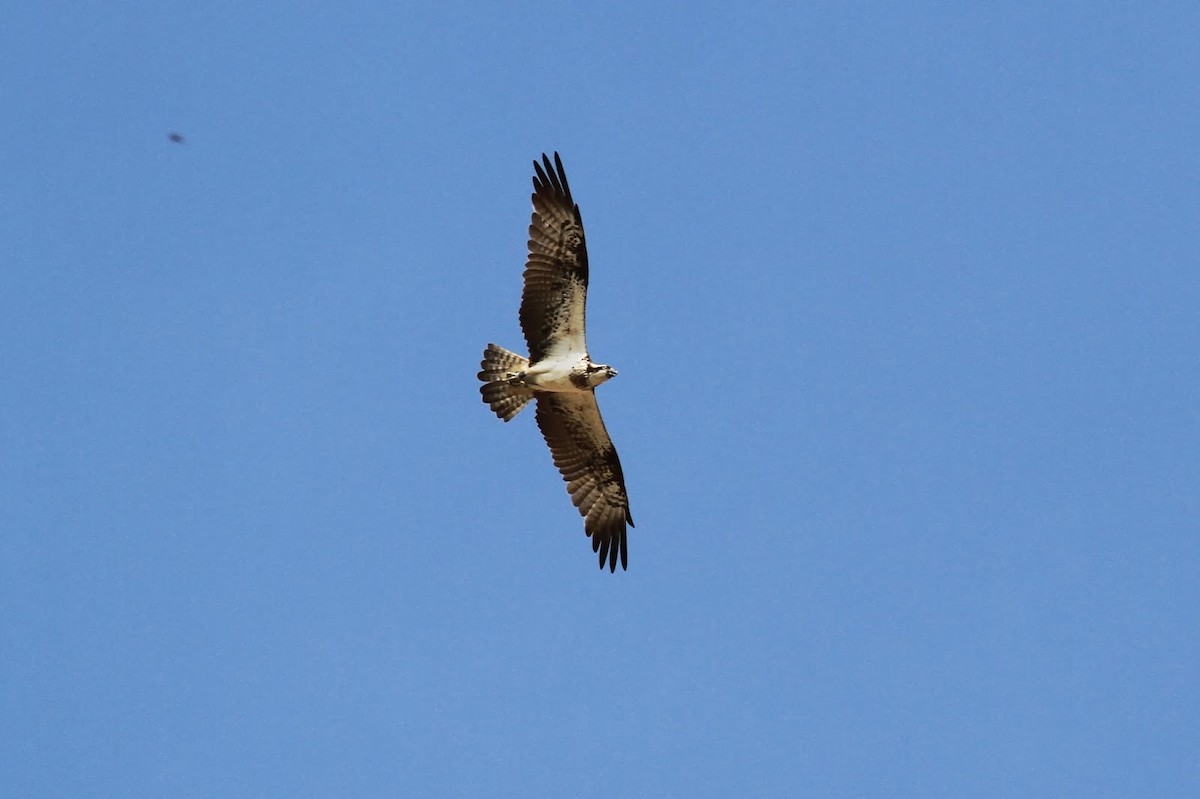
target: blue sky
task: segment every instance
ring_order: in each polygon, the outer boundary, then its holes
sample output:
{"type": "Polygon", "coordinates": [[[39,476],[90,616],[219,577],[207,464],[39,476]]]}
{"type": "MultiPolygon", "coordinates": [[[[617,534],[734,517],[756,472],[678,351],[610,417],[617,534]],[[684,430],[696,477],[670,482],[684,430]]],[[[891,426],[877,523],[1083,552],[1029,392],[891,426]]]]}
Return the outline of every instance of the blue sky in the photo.
{"type": "Polygon", "coordinates": [[[1192,3],[433,4],[16,3],[0,11],[0,365],[0,795],[17,797],[527,796],[1182,796],[1200,793],[1200,358],[1200,13],[1192,3]],[[628,573],[601,573],[529,412],[502,426],[479,400],[475,372],[485,342],[522,346],[517,320],[533,157],[559,150],[586,222],[592,268],[589,345],[621,373],[598,394],[626,470],[634,519],[628,573]]]}

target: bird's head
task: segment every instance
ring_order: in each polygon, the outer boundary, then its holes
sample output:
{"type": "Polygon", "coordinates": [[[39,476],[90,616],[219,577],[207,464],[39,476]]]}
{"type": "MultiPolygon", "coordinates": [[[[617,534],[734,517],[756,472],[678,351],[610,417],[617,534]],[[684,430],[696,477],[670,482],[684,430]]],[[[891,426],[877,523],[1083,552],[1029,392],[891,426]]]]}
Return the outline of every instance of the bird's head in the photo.
{"type": "Polygon", "coordinates": [[[587,368],[587,376],[589,386],[594,387],[608,380],[617,375],[617,370],[610,366],[605,364],[588,363],[587,368]]]}

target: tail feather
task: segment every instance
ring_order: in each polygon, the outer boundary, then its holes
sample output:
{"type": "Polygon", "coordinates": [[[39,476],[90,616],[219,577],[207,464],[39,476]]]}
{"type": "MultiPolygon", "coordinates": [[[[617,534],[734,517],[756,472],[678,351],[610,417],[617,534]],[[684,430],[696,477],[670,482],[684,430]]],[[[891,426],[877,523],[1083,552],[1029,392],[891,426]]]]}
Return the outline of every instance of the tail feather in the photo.
{"type": "Polygon", "coordinates": [[[483,400],[499,418],[506,422],[516,416],[533,397],[533,392],[525,388],[509,385],[507,381],[529,367],[528,359],[501,347],[490,343],[485,350],[478,378],[485,383],[480,389],[483,400]]]}

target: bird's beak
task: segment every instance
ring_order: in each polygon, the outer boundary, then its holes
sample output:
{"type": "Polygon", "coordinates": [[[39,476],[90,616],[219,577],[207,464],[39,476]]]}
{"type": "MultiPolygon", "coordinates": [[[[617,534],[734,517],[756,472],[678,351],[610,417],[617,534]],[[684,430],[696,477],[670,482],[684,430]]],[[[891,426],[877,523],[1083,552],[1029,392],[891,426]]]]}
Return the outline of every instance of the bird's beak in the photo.
{"type": "Polygon", "coordinates": [[[618,375],[618,371],[617,370],[610,367],[610,370],[612,374],[612,376],[616,376],[618,375]]]}

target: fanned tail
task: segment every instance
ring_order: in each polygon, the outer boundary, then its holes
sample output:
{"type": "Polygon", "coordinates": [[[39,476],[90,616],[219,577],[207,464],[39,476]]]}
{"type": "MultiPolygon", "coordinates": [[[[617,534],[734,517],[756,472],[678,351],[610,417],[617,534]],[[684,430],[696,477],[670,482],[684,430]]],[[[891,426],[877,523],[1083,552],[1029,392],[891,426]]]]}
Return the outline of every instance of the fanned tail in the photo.
{"type": "Polygon", "coordinates": [[[485,349],[478,378],[485,383],[480,389],[483,400],[499,418],[506,422],[515,417],[534,396],[531,390],[517,386],[510,385],[507,381],[529,367],[529,360],[497,345],[489,343],[485,349]]]}

